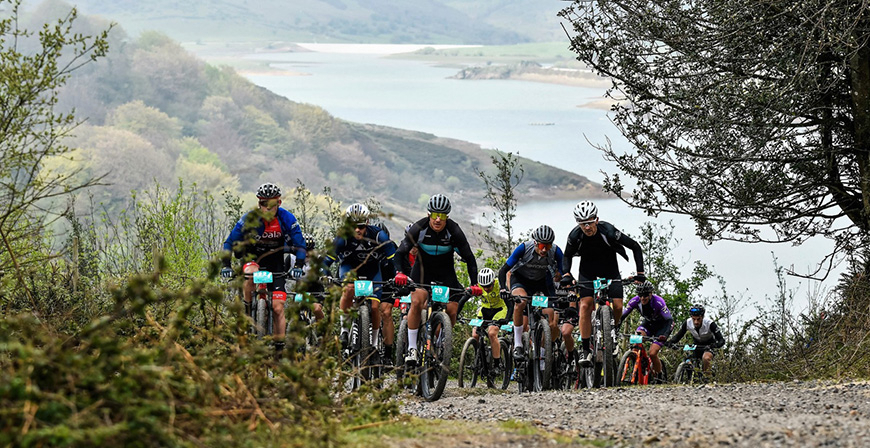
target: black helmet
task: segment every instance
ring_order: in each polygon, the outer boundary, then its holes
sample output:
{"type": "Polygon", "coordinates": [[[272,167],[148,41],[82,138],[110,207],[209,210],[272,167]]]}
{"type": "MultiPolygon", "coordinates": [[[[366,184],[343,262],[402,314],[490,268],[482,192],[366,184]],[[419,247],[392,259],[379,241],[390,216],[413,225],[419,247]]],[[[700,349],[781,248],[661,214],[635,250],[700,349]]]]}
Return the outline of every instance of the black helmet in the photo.
{"type": "Polygon", "coordinates": [[[551,244],[555,241],[555,236],[554,232],[552,228],[546,225],[542,225],[534,230],[531,235],[534,240],[539,243],[547,244],[551,244]]]}
{"type": "Polygon", "coordinates": [[[648,280],[647,280],[637,287],[637,294],[640,295],[645,295],[650,294],[652,293],[654,289],[654,285],[648,280]]]}
{"type": "Polygon", "coordinates": [[[304,233],[303,236],[306,242],[306,249],[307,251],[311,251],[315,249],[315,238],[313,234],[308,233],[304,233]]]}
{"type": "Polygon", "coordinates": [[[389,239],[390,235],[390,232],[384,222],[380,222],[376,224],[376,227],[382,231],[386,234],[389,239]]]}
{"type": "Polygon", "coordinates": [[[276,185],[272,183],[264,183],[258,187],[257,193],[257,197],[261,199],[271,199],[280,197],[282,192],[280,188],[276,185]]]}
{"type": "Polygon", "coordinates": [[[693,305],[690,309],[689,312],[691,316],[698,316],[703,317],[705,314],[705,310],[704,306],[700,304],[695,304],[697,305],[693,305]]]}
{"type": "Polygon", "coordinates": [[[427,207],[428,212],[433,213],[442,213],[449,214],[451,210],[451,205],[449,199],[445,196],[441,194],[436,194],[429,199],[427,207]]]}

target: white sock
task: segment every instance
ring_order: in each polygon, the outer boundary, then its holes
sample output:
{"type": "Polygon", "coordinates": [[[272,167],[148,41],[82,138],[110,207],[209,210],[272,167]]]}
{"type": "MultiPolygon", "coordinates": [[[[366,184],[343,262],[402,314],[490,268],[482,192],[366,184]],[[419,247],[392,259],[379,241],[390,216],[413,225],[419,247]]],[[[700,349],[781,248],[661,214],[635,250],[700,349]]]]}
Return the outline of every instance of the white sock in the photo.
{"type": "Polygon", "coordinates": [[[521,326],[514,326],[514,347],[522,347],[522,339],[523,327],[521,326]]]}
{"type": "Polygon", "coordinates": [[[380,329],[375,329],[372,334],[371,341],[372,346],[374,346],[375,345],[379,335],[380,329]]]}
{"type": "Polygon", "coordinates": [[[419,328],[417,329],[412,329],[408,329],[409,350],[412,349],[417,349],[417,340],[419,328]]]}

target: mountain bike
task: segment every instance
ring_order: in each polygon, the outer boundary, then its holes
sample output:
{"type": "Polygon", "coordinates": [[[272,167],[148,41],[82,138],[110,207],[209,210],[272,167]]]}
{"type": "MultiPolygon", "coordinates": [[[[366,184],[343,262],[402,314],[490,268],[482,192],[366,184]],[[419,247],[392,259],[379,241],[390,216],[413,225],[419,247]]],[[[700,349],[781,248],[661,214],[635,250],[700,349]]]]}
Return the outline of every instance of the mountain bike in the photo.
{"type": "MultiPolygon", "coordinates": [[[[634,281],[633,276],[625,279],[608,279],[600,278],[582,283],[591,284],[594,293],[593,298],[596,307],[592,317],[593,366],[581,368],[585,379],[586,388],[612,387],[616,385],[616,363],[617,343],[614,318],[612,309],[610,305],[609,286],[614,282],[628,283],[634,281]]],[[[574,285],[575,290],[580,285],[574,285]]]]}
{"type": "Polygon", "coordinates": [[[657,375],[652,375],[652,361],[647,352],[644,343],[658,340],[654,337],[635,334],[630,335],[626,334],[621,336],[629,338],[630,350],[626,351],[622,357],[617,371],[619,383],[627,385],[645,385],[656,380],[661,383],[666,382],[667,376],[667,367],[662,359],[662,371],[657,375]]]}
{"type": "MultiPolygon", "coordinates": [[[[477,329],[478,340],[471,336],[467,339],[462,349],[459,362],[458,387],[475,387],[479,376],[486,379],[487,387],[499,387],[506,390],[509,385],[512,368],[510,350],[511,345],[507,338],[503,336],[499,338],[499,342],[501,353],[500,364],[496,369],[492,369],[492,351],[487,333],[487,329],[492,325],[499,326],[501,330],[512,329],[512,322],[508,323],[508,319],[490,320],[476,318],[467,320],[468,325],[477,329]]],[[[467,319],[460,319],[463,323],[467,319]]]]}
{"type": "MultiPolygon", "coordinates": [[[[353,281],[354,289],[354,297],[353,306],[356,311],[348,337],[348,346],[343,354],[350,364],[354,373],[348,386],[351,390],[355,390],[365,382],[380,377],[382,373],[382,363],[379,358],[383,350],[382,337],[378,331],[378,339],[373,341],[371,319],[373,311],[372,302],[377,300],[374,291],[374,285],[381,285],[389,283],[389,281],[375,281],[363,279],[353,281]]],[[[328,277],[327,281],[337,285],[346,285],[349,281],[342,281],[328,277]]]]}
{"type": "MultiPolygon", "coordinates": [[[[556,390],[565,390],[579,387],[580,371],[576,361],[572,362],[568,360],[565,344],[560,330],[555,341],[553,341],[554,352],[550,388],[556,390]]],[[[575,295],[571,295],[567,290],[557,289],[556,294],[559,299],[551,302],[551,306],[560,316],[559,324],[557,328],[561,328],[562,324],[567,322],[564,316],[571,303],[576,303],[578,299],[575,295]]],[[[577,344],[574,345],[576,350],[577,344]]]]}
{"type": "MultiPolygon", "coordinates": [[[[693,384],[698,381],[705,382],[702,365],[702,359],[695,356],[696,350],[706,351],[709,346],[699,345],[693,345],[685,344],[682,349],[684,354],[684,360],[677,367],[674,374],[674,383],[679,384],[693,384]]],[[[678,347],[675,343],[671,348],[678,347]]]]}
{"type": "Polygon", "coordinates": [[[536,392],[544,390],[545,386],[549,386],[553,362],[553,346],[548,318],[543,314],[543,309],[548,308],[550,297],[543,295],[522,296],[510,295],[519,305],[523,300],[527,300],[527,308],[529,331],[523,334],[522,339],[526,357],[516,362],[516,377],[519,392],[536,392]]]}
{"type": "Polygon", "coordinates": [[[252,300],[249,316],[253,319],[253,324],[251,329],[252,333],[262,338],[273,333],[273,321],[272,300],[286,300],[286,292],[280,291],[268,291],[268,285],[272,283],[275,278],[280,278],[286,276],[286,272],[274,273],[270,271],[263,271],[259,270],[259,265],[255,262],[249,262],[244,265],[243,270],[245,279],[253,279],[255,289],[252,295],[252,300]]]}
{"type": "Polygon", "coordinates": [[[453,336],[450,318],[445,311],[451,291],[457,292],[465,290],[435,284],[429,285],[423,285],[410,282],[407,288],[412,291],[419,287],[430,291],[428,307],[424,307],[421,312],[421,325],[417,340],[418,354],[419,358],[413,371],[406,371],[404,365],[406,356],[409,348],[407,319],[402,319],[396,339],[397,369],[396,367],[397,380],[401,383],[406,375],[417,374],[416,393],[428,401],[434,401],[439,399],[443,393],[449,375],[453,336]]]}
{"type": "Polygon", "coordinates": [[[295,293],[293,303],[298,305],[298,316],[301,323],[306,326],[305,339],[304,344],[300,345],[299,350],[302,353],[310,352],[320,346],[321,339],[316,330],[316,319],[311,309],[312,304],[317,303],[318,299],[325,297],[326,292],[307,292],[303,293],[295,293]]]}

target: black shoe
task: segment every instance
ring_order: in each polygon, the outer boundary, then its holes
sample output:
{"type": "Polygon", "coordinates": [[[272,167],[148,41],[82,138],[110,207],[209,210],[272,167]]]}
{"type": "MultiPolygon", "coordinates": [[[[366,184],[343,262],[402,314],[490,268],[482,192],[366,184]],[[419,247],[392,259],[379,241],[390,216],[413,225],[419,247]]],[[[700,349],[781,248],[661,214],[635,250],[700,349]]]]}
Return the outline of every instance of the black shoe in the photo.
{"type": "Polygon", "coordinates": [[[515,347],[513,351],[513,356],[515,360],[520,361],[521,361],[525,359],[525,355],[523,347],[515,347]]]}
{"type": "Polygon", "coordinates": [[[392,366],[393,362],[394,354],[392,345],[384,345],[384,353],[382,359],[384,366],[392,366]]]}
{"type": "Polygon", "coordinates": [[[588,368],[593,366],[593,354],[591,350],[584,349],[580,359],[578,363],[581,367],[588,368]]]}

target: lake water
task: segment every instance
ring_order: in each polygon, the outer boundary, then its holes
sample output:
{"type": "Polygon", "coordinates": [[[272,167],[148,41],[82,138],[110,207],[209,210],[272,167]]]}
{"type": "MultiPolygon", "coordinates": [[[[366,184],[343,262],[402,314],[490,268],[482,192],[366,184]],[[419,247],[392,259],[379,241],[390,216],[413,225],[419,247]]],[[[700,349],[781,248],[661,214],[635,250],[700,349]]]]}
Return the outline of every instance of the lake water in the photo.
{"type": "MultiPolygon", "coordinates": [[[[252,59],[262,58],[277,62],[275,66],[304,76],[247,76],[255,83],[294,101],[315,104],[342,119],[420,131],[473,142],[486,147],[512,152],[583,175],[598,183],[603,180],[602,170],[613,172],[614,168],[589,142],[604,143],[608,138],[615,147],[627,150],[629,146],[608,119],[606,111],[577,107],[602,97],[604,90],[518,81],[467,81],[448,79],[457,69],[435,67],[423,62],[384,58],[376,51],[365,54],[323,53],[299,53],[252,55],[252,59]],[[533,123],[554,123],[546,127],[533,123]]],[[[798,247],[782,245],[753,245],[722,241],[707,247],[694,234],[694,225],[685,217],[662,215],[657,222],[676,224],[675,238],[681,241],[674,258],[689,269],[695,260],[705,263],[725,278],[728,290],[748,297],[750,306],[763,303],[764,296],[773,297],[777,292],[773,256],[778,257],[778,264],[802,272],[812,269],[831,246],[826,240],[810,241],[798,247]]],[[[574,225],[572,210],[576,201],[520,203],[516,223],[517,230],[524,231],[545,223],[554,228],[561,245],[574,225]]],[[[628,234],[638,236],[641,224],[650,218],[616,200],[597,201],[601,220],[609,221],[628,234]]],[[[793,277],[788,279],[788,288],[794,292],[798,309],[806,307],[806,292],[831,286],[832,280],[823,285],[793,277]]],[[[711,281],[704,286],[703,296],[718,295],[719,285],[711,281]]],[[[633,272],[633,263],[622,263],[623,275],[633,272]]],[[[754,315],[754,310],[748,310],[745,315],[754,315]]]]}

